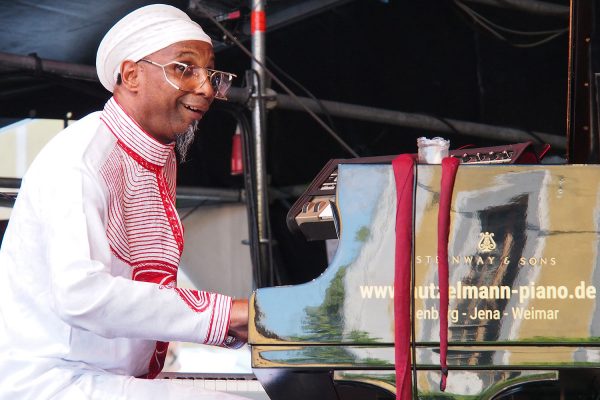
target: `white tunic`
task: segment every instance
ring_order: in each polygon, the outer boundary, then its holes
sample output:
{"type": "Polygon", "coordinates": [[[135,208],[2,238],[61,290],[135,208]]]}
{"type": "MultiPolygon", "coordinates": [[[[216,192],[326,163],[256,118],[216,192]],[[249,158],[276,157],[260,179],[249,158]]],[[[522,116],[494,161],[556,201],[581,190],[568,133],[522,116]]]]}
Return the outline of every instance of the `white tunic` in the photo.
{"type": "Polygon", "coordinates": [[[103,111],[90,114],[61,132],[41,151],[24,178],[0,251],[0,399],[151,399],[180,398],[187,389],[166,381],[132,378],[137,377],[153,378],[161,370],[169,341],[181,341],[219,345],[226,339],[232,299],[219,294],[176,288],[177,269],[183,246],[183,229],[174,207],[176,162],[172,145],[163,145],[149,136],[111,98],[103,111]]]}

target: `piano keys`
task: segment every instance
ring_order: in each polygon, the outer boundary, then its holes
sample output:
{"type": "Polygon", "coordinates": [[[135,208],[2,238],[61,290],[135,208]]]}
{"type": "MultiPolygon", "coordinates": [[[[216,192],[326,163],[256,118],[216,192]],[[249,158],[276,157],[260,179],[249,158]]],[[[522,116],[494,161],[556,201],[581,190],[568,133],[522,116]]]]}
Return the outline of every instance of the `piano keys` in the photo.
{"type": "Polygon", "coordinates": [[[246,398],[256,400],[269,400],[262,386],[253,374],[220,374],[167,372],[163,372],[158,375],[157,379],[168,379],[172,380],[178,384],[191,386],[196,388],[221,392],[233,393],[246,398]]]}

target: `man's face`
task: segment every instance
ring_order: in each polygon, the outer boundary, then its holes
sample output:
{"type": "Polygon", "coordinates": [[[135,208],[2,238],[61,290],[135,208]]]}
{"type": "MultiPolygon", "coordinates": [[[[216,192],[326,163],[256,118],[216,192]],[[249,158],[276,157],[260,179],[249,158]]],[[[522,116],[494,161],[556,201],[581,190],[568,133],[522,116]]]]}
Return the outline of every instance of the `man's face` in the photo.
{"type": "MultiPolygon", "coordinates": [[[[214,98],[215,93],[208,80],[197,86],[193,92],[184,92],[173,87],[165,78],[163,68],[146,62],[138,62],[140,85],[135,107],[135,118],[146,131],[162,143],[169,143],[175,140],[176,136],[184,131],[195,121],[200,120],[208,110],[214,98]]],[[[211,45],[205,42],[193,40],[180,42],[174,44],[143,58],[162,65],[175,61],[189,65],[194,65],[214,69],[214,53],[211,45]]]]}

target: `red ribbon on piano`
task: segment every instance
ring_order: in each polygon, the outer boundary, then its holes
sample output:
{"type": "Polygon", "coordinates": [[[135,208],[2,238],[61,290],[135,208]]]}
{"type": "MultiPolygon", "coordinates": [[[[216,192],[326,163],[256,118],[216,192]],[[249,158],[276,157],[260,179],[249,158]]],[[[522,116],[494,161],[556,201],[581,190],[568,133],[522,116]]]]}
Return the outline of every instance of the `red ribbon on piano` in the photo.
{"type": "Polygon", "coordinates": [[[444,391],[446,387],[446,382],[448,373],[447,362],[448,332],[449,278],[448,251],[450,220],[451,202],[455,179],[458,167],[460,163],[457,158],[447,157],[442,160],[442,172],[440,194],[440,201],[438,211],[438,246],[437,250],[438,258],[438,275],[440,302],[439,306],[440,328],[440,357],[441,375],[440,390],[444,391]]]}
{"type": "MultiPolygon", "coordinates": [[[[411,311],[411,271],[413,242],[414,194],[415,182],[414,175],[416,159],[414,155],[404,154],[395,158],[392,162],[395,178],[397,202],[394,292],[395,344],[396,396],[397,400],[406,400],[412,397],[411,365],[410,361],[411,311]]],[[[449,275],[448,266],[448,244],[450,220],[450,208],[455,178],[460,161],[455,158],[447,157],[442,160],[442,171],[440,201],[438,212],[438,274],[440,294],[440,363],[442,375],[440,385],[441,391],[445,390],[448,371],[446,362],[448,337],[448,279],[449,275]]]]}
{"type": "Polygon", "coordinates": [[[410,310],[411,298],[410,294],[412,246],[413,238],[413,216],[414,176],[415,155],[403,154],[394,159],[392,163],[395,177],[397,202],[396,225],[395,269],[394,284],[394,307],[395,329],[395,361],[396,383],[396,399],[401,400],[411,399],[412,393],[410,367],[410,333],[411,329],[410,310]]]}

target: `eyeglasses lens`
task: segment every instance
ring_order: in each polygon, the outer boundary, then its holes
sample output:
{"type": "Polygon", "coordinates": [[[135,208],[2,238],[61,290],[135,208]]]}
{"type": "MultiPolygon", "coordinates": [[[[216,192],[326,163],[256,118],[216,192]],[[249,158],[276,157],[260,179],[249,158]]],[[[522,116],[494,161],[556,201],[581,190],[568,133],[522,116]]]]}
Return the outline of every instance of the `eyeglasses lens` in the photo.
{"type": "Polygon", "coordinates": [[[218,71],[215,71],[211,77],[211,84],[216,94],[215,96],[218,98],[225,98],[226,94],[231,86],[232,82],[232,75],[230,74],[218,71]]]}
{"type": "Polygon", "coordinates": [[[167,76],[170,82],[182,90],[187,91],[194,91],[205,82],[208,77],[210,79],[210,83],[215,93],[215,98],[225,99],[226,94],[232,85],[233,76],[231,74],[219,71],[208,70],[198,66],[186,66],[179,64],[171,64],[167,69],[167,76]]]}

